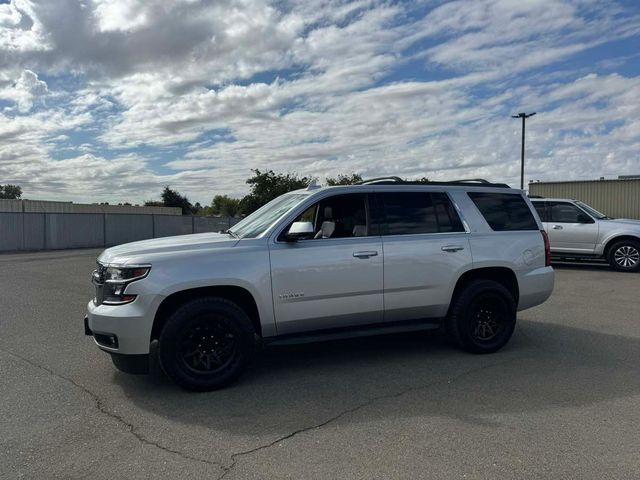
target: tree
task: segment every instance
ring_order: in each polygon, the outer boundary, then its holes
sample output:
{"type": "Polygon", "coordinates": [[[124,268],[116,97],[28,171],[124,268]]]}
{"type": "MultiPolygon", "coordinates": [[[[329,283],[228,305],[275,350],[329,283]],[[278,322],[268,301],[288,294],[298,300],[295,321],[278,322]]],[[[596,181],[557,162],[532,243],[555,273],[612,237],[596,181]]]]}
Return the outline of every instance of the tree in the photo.
{"type": "Polygon", "coordinates": [[[155,206],[176,207],[181,208],[183,216],[194,212],[194,208],[186,196],[182,196],[179,192],[172,190],[169,186],[165,186],[161,194],[161,202],[153,200],[147,201],[145,202],[145,206],[155,206]]]}
{"type": "Polygon", "coordinates": [[[285,174],[276,174],[272,170],[262,171],[255,168],[254,175],[245,182],[251,186],[250,193],[243,198],[240,202],[239,208],[241,213],[248,214],[256,210],[273,199],[287,192],[307,187],[313,179],[312,177],[300,177],[296,174],[289,173],[285,174]]]}
{"type": "Polygon", "coordinates": [[[0,185],[0,199],[20,199],[22,194],[22,190],[20,186],[16,185],[6,184],[8,185],[0,185]]]}
{"type": "Polygon", "coordinates": [[[239,209],[241,200],[224,195],[216,195],[213,199],[211,204],[212,214],[219,215],[231,217],[235,217],[239,213],[239,209]]]}
{"type": "Polygon", "coordinates": [[[178,207],[182,209],[183,215],[185,215],[193,213],[193,207],[186,196],[182,196],[178,191],[172,190],[169,186],[165,186],[161,195],[162,203],[167,207],[178,207]]]}
{"type": "Polygon", "coordinates": [[[351,185],[359,183],[363,181],[362,176],[356,173],[352,173],[347,175],[340,174],[335,178],[327,177],[326,181],[328,186],[347,185],[351,185]]]}

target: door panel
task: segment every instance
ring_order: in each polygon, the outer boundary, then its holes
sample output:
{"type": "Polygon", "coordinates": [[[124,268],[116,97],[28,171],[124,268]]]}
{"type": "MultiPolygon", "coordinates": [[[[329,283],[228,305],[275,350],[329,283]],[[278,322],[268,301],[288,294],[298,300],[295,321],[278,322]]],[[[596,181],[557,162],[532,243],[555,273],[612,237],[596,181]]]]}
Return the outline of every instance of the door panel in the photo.
{"type": "Polygon", "coordinates": [[[271,246],[271,268],[274,309],[278,334],[343,327],[369,323],[380,323],[383,318],[383,253],[381,237],[358,237],[299,241],[294,243],[276,243],[271,246]]]}
{"type": "Polygon", "coordinates": [[[432,234],[387,236],[383,237],[384,257],[385,262],[384,283],[385,321],[394,321],[441,317],[445,315],[450,301],[452,279],[458,278],[459,272],[472,263],[468,235],[464,233],[455,234],[432,234]]]}
{"type": "Polygon", "coordinates": [[[459,271],[471,265],[471,253],[467,233],[449,197],[443,192],[400,191],[375,195],[376,217],[380,219],[384,256],[384,286],[385,322],[441,317],[445,314],[449,304],[453,281],[459,277],[459,271]]]}
{"type": "Polygon", "coordinates": [[[590,254],[594,252],[598,236],[598,223],[592,220],[592,223],[583,223],[578,221],[578,215],[586,215],[584,212],[574,205],[568,202],[547,202],[550,216],[549,220],[545,225],[545,229],[549,236],[552,252],[563,253],[583,253],[590,254]]]}

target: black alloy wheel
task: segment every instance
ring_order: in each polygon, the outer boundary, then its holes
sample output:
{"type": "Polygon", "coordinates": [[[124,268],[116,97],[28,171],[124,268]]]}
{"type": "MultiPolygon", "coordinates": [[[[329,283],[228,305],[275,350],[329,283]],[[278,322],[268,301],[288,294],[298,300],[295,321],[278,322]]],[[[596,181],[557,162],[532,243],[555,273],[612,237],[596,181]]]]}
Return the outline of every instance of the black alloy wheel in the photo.
{"type": "Polygon", "coordinates": [[[486,294],[476,301],[471,308],[471,318],[472,334],[473,339],[479,342],[487,342],[492,340],[498,336],[504,329],[508,323],[506,307],[503,298],[499,295],[486,294]]]}
{"type": "Polygon", "coordinates": [[[196,373],[209,373],[218,372],[224,369],[232,359],[238,348],[237,339],[233,332],[224,321],[219,318],[212,318],[208,316],[203,316],[196,319],[183,329],[180,341],[180,350],[176,351],[184,367],[196,373]]]}
{"type": "Polygon", "coordinates": [[[202,297],[187,302],[179,307],[170,315],[161,331],[158,346],[160,363],[165,373],[172,381],[186,389],[198,391],[207,391],[219,389],[233,382],[242,372],[252,357],[254,350],[254,331],[253,324],[243,308],[228,299],[213,297],[202,297]]]}
{"type": "Polygon", "coordinates": [[[450,337],[459,347],[469,352],[482,354],[495,352],[503,347],[510,339],[515,329],[517,305],[513,295],[503,284],[492,280],[476,279],[470,281],[460,288],[452,302],[449,314],[446,319],[445,326],[450,337]]]}

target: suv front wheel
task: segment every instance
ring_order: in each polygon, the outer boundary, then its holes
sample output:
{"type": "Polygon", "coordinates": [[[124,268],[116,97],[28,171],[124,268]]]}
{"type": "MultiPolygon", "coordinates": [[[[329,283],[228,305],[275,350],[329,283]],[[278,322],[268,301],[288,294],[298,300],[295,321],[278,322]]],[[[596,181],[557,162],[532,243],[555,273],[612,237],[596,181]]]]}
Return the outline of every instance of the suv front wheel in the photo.
{"type": "Polygon", "coordinates": [[[446,323],[447,331],[457,345],[468,352],[480,354],[492,353],[503,347],[510,339],[515,328],[516,320],[516,303],[511,292],[500,283],[490,280],[473,280],[463,287],[454,300],[446,323]]]}
{"type": "Polygon", "coordinates": [[[212,297],[205,297],[192,300],[182,305],[171,314],[161,332],[158,347],[160,363],[166,375],[177,384],[189,390],[208,391],[222,388],[236,379],[249,361],[254,349],[254,331],[251,321],[244,310],[234,303],[224,298],[212,297]]]}
{"type": "Polygon", "coordinates": [[[631,272],[635,272],[640,270],[640,242],[629,239],[630,240],[622,240],[612,245],[608,252],[608,262],[613,269],[620,271],[631,272]]]}

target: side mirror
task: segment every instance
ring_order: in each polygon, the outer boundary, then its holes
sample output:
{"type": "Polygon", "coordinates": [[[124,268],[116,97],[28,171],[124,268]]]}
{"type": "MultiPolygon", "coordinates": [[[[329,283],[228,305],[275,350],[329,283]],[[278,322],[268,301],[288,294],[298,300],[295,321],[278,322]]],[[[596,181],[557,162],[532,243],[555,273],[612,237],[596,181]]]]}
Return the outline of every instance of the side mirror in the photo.
{"type": "Polygon", "coordinates": [[[314,228],[312,222],[294,222],[289,229],[285,235],[286,241],[290,242],[294,242],[303,239],[310,239],[314,237],[315,233],[314,228]]]}
{"type": "Polygon", "coordinates": [[[583,213],[579,213],[577,217],[578,222],[587,224],[588,223],[592,223],[594,222],[587,214],[583,213]]]}

